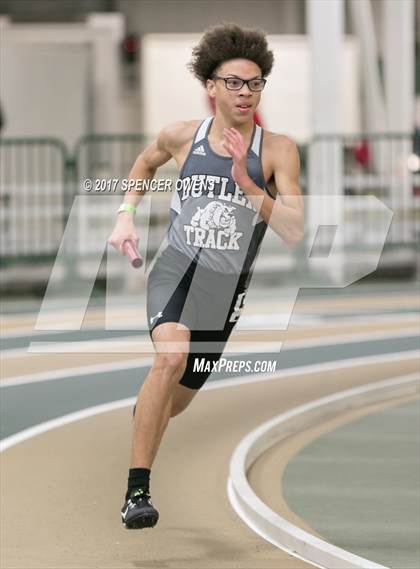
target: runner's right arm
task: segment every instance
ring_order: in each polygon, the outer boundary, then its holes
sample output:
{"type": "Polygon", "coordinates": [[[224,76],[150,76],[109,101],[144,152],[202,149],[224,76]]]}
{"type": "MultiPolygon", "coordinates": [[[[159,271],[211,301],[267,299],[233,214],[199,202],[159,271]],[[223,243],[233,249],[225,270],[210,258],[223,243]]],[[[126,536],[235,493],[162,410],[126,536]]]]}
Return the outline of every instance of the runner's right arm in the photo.
{"type": "MultiPolygon", "coordinates": [[[[172,124],[162,130],[157,139],[138,156],[129,174],[129,179],[140,180],[152,179],[155,175],[157,169],[171,159],[172,155],[168,148],[172,124]]],[[[122,253],[122,243],[128,239],[133,240],[137,246],[139,239],[134,223],[134,213],[127,211],[123,211],[118,213],[116,222],[113,230],[108,240],[109,244],[122,253]]],[[[137,207],[141,197],[145,192],[145,190],[138,191],[134,189],[129,189],[125,194],[123,203],[137,207]]]]}

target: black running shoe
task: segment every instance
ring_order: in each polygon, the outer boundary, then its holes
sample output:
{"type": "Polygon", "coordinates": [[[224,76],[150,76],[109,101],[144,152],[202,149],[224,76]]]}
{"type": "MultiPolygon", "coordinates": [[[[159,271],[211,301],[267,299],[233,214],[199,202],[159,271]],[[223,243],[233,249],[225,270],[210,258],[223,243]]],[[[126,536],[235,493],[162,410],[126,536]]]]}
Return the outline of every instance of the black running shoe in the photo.
{"type": "Polygon", "coordinates": [[[121,511],[122,518],[122,522],[127,529],[141,529],[155,526],[159,518],[159,513],[152,505],[150,494],[141,488],[132,492],[126,501],[121,511]]]}

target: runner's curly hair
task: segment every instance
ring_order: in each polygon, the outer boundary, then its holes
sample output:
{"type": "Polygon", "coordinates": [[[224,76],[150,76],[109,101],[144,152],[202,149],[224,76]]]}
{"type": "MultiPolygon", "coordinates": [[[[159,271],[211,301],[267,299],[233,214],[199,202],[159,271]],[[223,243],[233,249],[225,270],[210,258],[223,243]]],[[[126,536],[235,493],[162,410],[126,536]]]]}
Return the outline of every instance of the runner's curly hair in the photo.
{"type": "Polygon", "coordinates": [[[207,80],[211,78],[216,69],[225,61],[236,58],[250,59],[260,67],[263,78],[271,72],[274,60],[273,52],[268,47],[265,32],[257,28],[245,29],[233,23],[225,23],[210,28],[206,31],[198,45],[192,51],[193,58],[188,65],[189,70],[205,85],[207,80]]]}

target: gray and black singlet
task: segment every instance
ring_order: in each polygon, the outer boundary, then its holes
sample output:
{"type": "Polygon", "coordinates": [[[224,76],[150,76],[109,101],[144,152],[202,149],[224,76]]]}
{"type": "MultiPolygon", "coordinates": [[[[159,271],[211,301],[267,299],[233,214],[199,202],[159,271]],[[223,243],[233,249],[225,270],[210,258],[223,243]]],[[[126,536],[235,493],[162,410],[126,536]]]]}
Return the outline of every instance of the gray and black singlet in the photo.
{"type": "MultiPolygon", "coordinates": [[[[194,389],[199,389],[210,374],[192,372],[195,357],[206,357],[213,361],[219,359],[229,336],[243,309],[244,301],[254,262],[267,227],[246,197],[231,177],[232,159],[215,153],[211,148],[208,139],[213,117],[209,117],[202,122],[195,134],[189,153],[181,170],[171,204],[167,246],[157,260],[148,278],[147,303],[148,321],[150,333],[159,325],[166,322],[181,322],[191,330],[191,345],[195,346],[188,358],[187,368],[180,383],[194,389]]],[[[261,158],[263,131],[260,126],[255,125],[248,152],[247,165],[249,175],[259,187],[268,193],[264,179],[261,158]]]]}
{"type": "MultiPolygon", "coordinates": [[[[238,274],[249,272],[257,253],[266,230],[266,225],[231,176],[232,158],[215,154],[209,143],[208,134],[214,117],[210,117],[203,121],[196,133],[189,153],[180,173],[173,195],[170,212],[171,220],[168,236],[169,244],[192,260],[199,253],[199,263],[204,267],[222,273],[238,274]]],[[[262,128],[255,124],[247,159],[248,174],[258,187],[266,191],[261,159],[263,132],[262,128]]]]}

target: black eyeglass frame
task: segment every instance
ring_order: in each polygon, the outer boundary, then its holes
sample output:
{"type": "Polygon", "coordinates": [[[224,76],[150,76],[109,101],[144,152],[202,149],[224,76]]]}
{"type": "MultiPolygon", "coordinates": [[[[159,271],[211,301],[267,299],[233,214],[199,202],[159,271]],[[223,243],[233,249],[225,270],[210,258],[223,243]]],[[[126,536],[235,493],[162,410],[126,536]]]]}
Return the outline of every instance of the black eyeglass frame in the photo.
{"type": "Polygon", "coordinates": [[[249,80],[245,80],[241,78],[235,76],[223,77],[215,75],[214,75],[210,78],[213,80],[224,80],[225,82],[225,86],[227,90],[236,91],[240,91],[243,87],[245,83],[251,92],[262,92],[267,82],[267,79],[263,78],[253,78],[249,80]],[[242,83],[240,87],[236,89],[230,88],[228,87],[227,82],[230,79],[235,79],[241,81],[242,83]],[[256,81],[254,80],[262,81],[263,85],[261,89],[257,90],[251,88],[250,83],[252,81],[256,81]]]}

